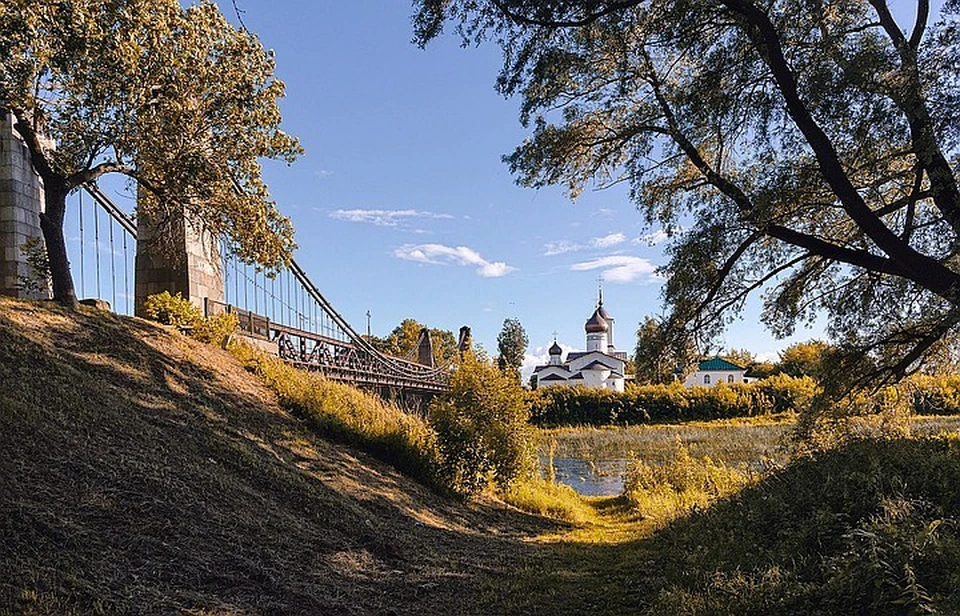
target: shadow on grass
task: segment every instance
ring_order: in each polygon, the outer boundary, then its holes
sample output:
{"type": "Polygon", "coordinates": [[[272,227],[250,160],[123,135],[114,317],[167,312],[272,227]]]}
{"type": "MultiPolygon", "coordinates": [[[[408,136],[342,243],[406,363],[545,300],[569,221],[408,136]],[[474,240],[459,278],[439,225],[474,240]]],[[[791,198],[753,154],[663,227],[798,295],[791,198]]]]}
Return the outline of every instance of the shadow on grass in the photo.
{"type": "MultiPolygon", "coordinates": [[[[177,612],[322,614],[629,614],[912,613],[931,606],[957,612],[960,565],[956,521],[960,516],[960,457],[955,440],[865,441],[793,465],[733,498],[677,521],[647,538],[618,543],[536,543],[523,540],[557,530],[555,525],[497,507],[469,506],[443,499],[356,450],[327,443],[275,404],[274,397],[224,353],[142,321],[86,310],[75,313],[36,304],[0,300],[0,613],[166,613],[177,612]]],[[[622,498],[596,501],[600,514],[613,518],[630,516],[622,498]]]]}
{"type": "Polygon", "coordinates": [[[442,612],[473,604],[483,591],[468,581],[478,574],[499,578],[526,557],[518,536],[547,528],[545,522],[492,507],[467,507],[440,498],[359,452],[318,439],[306,426],[277,406],[272,395],[226,354],[149,323],[85,309],[72,312],[44,305],[0,299],[0,566],[0,613],[165,613],[187,610],[242,613],[422,613],[425,605],[442,612]]]}
{"type": "MultiPolygon", "coordinates": [[[[960,490],[960,442],[948,439],[857,440],[842,448],[801,460],[734,497],[677,520],[644,539],[606,545],[594,543],[552,543],[555,561],[550,571],[526,572],[531,578],[516,580],[517,594],[525,588],[540,588],[539,595],[528,595],[529,610],[544,602],[544,597],[564,595],[563,613],[736,614],[868,614],[957,613],[960,606],[960,490]]],[[[596,503],[605,516],[616,518],[628,513],[621,498],[596,503]]]]}

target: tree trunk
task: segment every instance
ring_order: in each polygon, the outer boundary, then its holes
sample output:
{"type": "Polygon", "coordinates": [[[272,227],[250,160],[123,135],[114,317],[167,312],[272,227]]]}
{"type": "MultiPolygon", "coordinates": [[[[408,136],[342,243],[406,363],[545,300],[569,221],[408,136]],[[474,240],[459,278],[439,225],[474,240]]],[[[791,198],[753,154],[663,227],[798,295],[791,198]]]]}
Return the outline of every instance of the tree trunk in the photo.
{"type": "Polygon", "coordinates": [[[66,307],[77,308],[78,304],[67,254],[63,228],[66,205],[66,199],[69,191],[64,188],[46,185],[45,190],[45,212],[40,215],[40,224],[46,246],[49,262],[53,288],[53,299],[58,303],[66,307]]]}

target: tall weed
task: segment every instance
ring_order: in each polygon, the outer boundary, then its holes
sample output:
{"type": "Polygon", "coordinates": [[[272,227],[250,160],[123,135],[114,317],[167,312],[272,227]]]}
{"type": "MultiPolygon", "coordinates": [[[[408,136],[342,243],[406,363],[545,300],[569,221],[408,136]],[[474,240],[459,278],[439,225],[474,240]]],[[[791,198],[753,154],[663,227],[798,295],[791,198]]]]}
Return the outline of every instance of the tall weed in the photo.
{"type": "Polygon", "coordinates": [[[694,458],[681,440],[677,439],[674,459],[664,464],[652,464],[636,458],[631,461],[624,476],[624,494],[642,516],[653,520],[662,525],[692,510],[705,508],[718,499],[738,491],[757,479],[751,474],[728,467],[722,462],[714,462],[708,457],[694,458]]]}

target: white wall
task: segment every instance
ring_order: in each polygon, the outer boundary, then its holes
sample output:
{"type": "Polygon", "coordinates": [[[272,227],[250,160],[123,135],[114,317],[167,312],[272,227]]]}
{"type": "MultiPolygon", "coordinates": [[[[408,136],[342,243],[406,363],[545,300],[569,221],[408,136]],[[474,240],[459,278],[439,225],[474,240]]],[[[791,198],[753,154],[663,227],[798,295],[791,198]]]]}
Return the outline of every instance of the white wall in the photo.
{"type": "Polygon", "coordinates": [[[742,383],[748,380],[744,378],[745,371],[708,371],[704,372],[698,371],[692,373],[686,377],[684,385],[689,388],[694,386],[711,387],[715,386],[718,382],[730,383],[729,378],[733,377],[733,383],[742,383]],[[704,376],[710,376],[710,383],[704,383],[704,376]]]}

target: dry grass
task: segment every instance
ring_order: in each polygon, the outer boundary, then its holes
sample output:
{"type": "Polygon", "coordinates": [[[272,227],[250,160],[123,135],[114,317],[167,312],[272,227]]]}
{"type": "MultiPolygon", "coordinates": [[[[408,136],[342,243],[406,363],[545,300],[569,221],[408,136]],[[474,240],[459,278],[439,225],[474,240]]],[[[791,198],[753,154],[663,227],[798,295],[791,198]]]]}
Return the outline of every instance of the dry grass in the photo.
{"type": "Polygon", "coordinates": [[[784,446],[794,424],[793,415],[676,424],[621,427],[584,427],[542,430],[542,442],[548,449],[552,441],[554,456],[579,458],[595,462],[636,457],[652,464],[664,464],[673,460],[678,439],[684,443],[691,456],[698,458],[706,456],[734,468],[755,470],[762,467],[785,463],[789,457],[784,446]]]}
{"type": "Polygon", "coordinates": [[[556,526],[491,503],[463,504],[443,499],[360,451],[319,439],[310,427],[280,407],[273,394],[226,353],[149,323],[84,309],[77,312],[0,298],[0,573],[0,614],[170,613],[409,614],[457,612],[463,604],[474,605],[499,579],[535,556],[519,539],[556,526]]]}
{"type": "MultiPolygon", "coordinates": [[[[444,499],[359,450],[320,439],[310,425],[284,410],[271,392],[226,353],[151,324],[87,310],[74,312],[0,297],[0,614],[625,614],[858,613],[900,613],[933,607],[947,614],[960,612],[960,497],[960,440],[866,441],[794,463],[757,484],[657,530],[623,498],[586,499],[588,519],[576,526],[526,515],[487,499],[466,504],[444,499]],[[892,565],[899,574],[892,580],[884,566],[892,565]]],[[[706,426],[660,426],[661,432],[630,431],[627,441],[610,433],[591,436],[602,448],[626,441],[671,456],[678,430],[695,457],[733,445],[707,445],[710,434],[723,433],[730,442],[775,434],[783,425],[729,423],[698,435],[706,426]]],[[[533,495],[516,494],[516,501],[560,517],[568,516],[567,492],[552,504],[535,485],[533,495]]],[[[940,419],[923,424],[936,431],[953,429],[952,420],[940,419]]]]}

